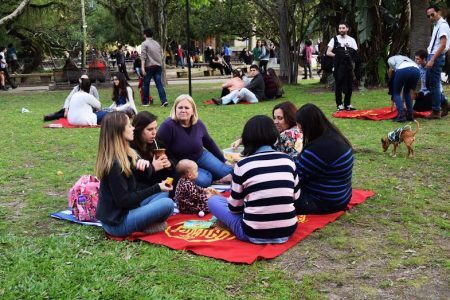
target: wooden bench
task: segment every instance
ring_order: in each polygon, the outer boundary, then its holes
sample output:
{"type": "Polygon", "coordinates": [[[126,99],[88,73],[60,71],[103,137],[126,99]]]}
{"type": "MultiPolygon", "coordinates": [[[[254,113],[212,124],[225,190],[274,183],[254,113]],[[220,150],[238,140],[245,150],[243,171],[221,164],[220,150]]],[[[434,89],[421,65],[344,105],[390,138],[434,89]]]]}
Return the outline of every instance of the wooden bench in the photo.
{"type": "Polygon", "coordinates": [[[177,71],[176,74],[177,74],[177,78],[187,78],[188,76],[188,72],[186,71],[177,71]]]}
{"type": "Polygon", "coordinates": [[[25,83],[30,78],[39,78],[41,84],[42,83],[47,84],[51,82],[52,77],[52,73],[31,73],[29,74],[12,74],[9,76],[13,79],[15,84],[17,84],[17,80],[15,79],[20,79],[20,84],[25,83]]]}

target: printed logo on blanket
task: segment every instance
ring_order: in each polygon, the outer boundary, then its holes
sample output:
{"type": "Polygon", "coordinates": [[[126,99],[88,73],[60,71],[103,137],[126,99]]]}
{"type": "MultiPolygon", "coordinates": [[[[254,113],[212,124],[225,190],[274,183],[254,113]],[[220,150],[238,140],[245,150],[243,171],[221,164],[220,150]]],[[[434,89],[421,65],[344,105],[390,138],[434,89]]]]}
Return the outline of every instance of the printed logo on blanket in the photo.
{"type": "Polygon", "coordinates": [[[184,222],[180,222],[166,228],[165,232],[168,237],[180,239],[190,242],[212,242],[234,240],[235,236],[229,231],[216,228],[206,229],[189,229],[183,228],[184,222]]]}
{"type": "MultiPolygon", "coordinates": [[[[173,238],[181,239],[190,242],[204,242],[211,243],[209,242],[227,241],[236,239],[233,233],[226,230],[217,228],[205,229],[191,229],[183,228],[184,222],[180,222],[170,226],[170,225],[166,228],[165,233],[168,237],[173,238]]],[[[298,215],[298,223],[307,223],[306,215],[298,215]]]]}

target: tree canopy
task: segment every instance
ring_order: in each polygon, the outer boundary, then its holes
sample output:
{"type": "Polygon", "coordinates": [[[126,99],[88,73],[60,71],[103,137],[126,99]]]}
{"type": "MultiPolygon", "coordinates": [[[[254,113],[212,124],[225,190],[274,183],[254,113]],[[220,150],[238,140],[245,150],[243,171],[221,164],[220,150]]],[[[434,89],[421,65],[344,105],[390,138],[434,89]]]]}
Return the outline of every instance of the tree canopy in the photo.
{"type": "MultiPolygon", "coordinates": [[[[428,5],[427,1],[411,0],[407,1],[393,0],[372,1],[368,0],[258,0],[247,1],[226,0],[190,0],[191,30],[191,40],[204,40],[209,37],[215,37],[218,42],[236,39],[245,40],[255,35],[272,41],[279,46],[281,59],[280,75],[288,82],[296,82],[301,41],[308,39],[321,40],[326,43],[336,32],[336,26],[340,20],[346,20],[351,28],[350,34],[357,40],[363,63],[362,70],[363,79],[366,84],[373,85],[383,84],[385,80],[386,60],[390,55],[398,53],[410,54],[410,50],[417,45],[424,46],[429,38],[431,26],[426,19],[424,7],[428,5]]],[[[76,56],[82,48],[81,17],[81,1],[43,0],[3,0],[0,9],[0,33],[5,44],[11,42],[15,44],[23,56],[29,57],[27,70],[32,70],[37,67],[44,57],[59,56],[66,51],[76,56]]],[[[147,27],[155,28],[155,37],[164,48],[168,45],[177,43],[186,44],[186,0],[85,0],[87,24],[88,44],[102,50],[107,44],[139,44],[142,40],[142,30],[147,27]]],[[[447,6],[447,1],[434,1],[443,7],[447,6]]]]}

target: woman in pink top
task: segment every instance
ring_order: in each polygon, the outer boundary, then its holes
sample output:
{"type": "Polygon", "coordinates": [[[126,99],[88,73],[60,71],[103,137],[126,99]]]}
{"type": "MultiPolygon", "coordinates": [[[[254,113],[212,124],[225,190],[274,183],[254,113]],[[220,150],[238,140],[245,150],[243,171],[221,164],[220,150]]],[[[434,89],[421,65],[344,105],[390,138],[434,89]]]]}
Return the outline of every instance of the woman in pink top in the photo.
{"type": "Polygon", "coordinates": [[[243,81],[241,77],[241,73],[239,69],[235,69],[234,71],[233,69],[233,77],[226,82],[222,85],[222,89],[221,98],[219,99],[212,98],[213,101],[217,104],[222,104],[224,105],[230,103],[231,101],[239,91],[241,89],[245,86],[245,82],[243,81]]]}

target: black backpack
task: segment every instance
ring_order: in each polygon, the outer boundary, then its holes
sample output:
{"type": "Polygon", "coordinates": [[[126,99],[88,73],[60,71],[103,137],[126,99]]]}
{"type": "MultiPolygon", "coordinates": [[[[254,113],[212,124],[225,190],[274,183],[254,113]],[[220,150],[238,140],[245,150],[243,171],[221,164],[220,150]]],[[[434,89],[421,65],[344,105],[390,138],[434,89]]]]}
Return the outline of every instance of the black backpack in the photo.
{"type": "MultiPolygon", "coordinates": [[[[321,55],[320,61],[321,65],[321,69],[328,72],[332,72],[334,64],[334,58],[329,56],[325,53],[321,55]]],[[[334,38],[334,43],[333,52],[338,47],[338,43],[336,35],[334,38]]]]}

